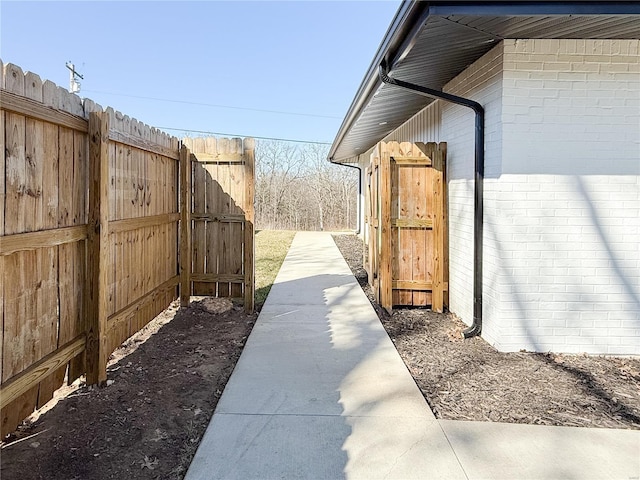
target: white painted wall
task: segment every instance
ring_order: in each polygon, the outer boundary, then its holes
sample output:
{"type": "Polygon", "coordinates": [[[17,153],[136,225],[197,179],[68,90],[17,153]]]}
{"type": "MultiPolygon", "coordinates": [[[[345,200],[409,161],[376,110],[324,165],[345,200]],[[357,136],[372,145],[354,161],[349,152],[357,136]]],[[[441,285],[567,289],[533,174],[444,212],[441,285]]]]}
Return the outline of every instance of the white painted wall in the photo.
{"type": "MultiPolygon", "coordinates": [[[[640,42],[636,40],[509,40],[502,42],[444,87],[445,91],[477,100],[486,108],[486,146],[484,238],[484,338],[502,351],[526,350],[640,355],[640,42]]],[[[437,101],[441,117],[440,127],[433,124],[438,115],[420,113],[387,138],[402,141],[448,141],[450,293],[450,309],[470,325],[473,317],[473,112],[461,107],[437,101]]]]}
{"type": "MultiPolygon", "coordinates": [[[[449,250],[450,266],[449,270],[450,310],[458,315],[466,324],[471,324],[473,317],[473,278],[474,272],[473,255],[474,195],[474,170],[475,114],[471,109],[453,104],[442,102],[441,140],[447,142],[447,165],[449,208],[449,250]]],[[[501,134],[503,45],[499,44],[443,88],[447,92],[477,101],[485,107],[485,170],[488,177],[495,177],[501,166],[501,134]]],[[[497,300],[497,275],[500,263],[499,249],[490,235],[485,235],[483,272],[484,282],[484,318],[497,318],[499,314],[499,304],[497,300]]],[[[494,181],[486,181],[484,185],[485,208],[489,214],[485,216],[485,229],[490,230],[495,222],[490,199],[495,197],[494,181]]],[[[494,344],[498,337],[498,323],[485,321],[482,335],[494,344]]]]}
{"type": "Polygon", "coordinates": [[[499,349],[626,354],[640,354],[640,69],[639,42],[635,40],[510,40],[504,42],[504,55],[502,128],[503,134],[501,174],[497,180],[499,194],[495,199],[495,239],[502,252],[502,262],[499,274],[500,336],[493,341],[499,349]]]}

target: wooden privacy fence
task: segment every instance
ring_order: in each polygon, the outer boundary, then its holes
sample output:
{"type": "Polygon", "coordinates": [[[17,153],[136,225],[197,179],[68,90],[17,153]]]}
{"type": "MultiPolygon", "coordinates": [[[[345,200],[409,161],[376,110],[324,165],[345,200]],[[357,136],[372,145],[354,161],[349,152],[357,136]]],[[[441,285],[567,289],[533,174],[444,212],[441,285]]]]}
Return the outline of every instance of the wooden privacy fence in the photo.
{"type": "Polygon", "coordinates": [[[422,306],[430,305],[434,311],[442,312],[448,301],[448,269],[446,203],[446,143],[415,143],[381,142],[375,148],[370,158],[370,164],[366,169],[365,218],[369,234],[364,264],[377,301],[389,312],[397,305],[422,306]]]}
{"type": "MultiPolygon", "coordinates": [[[[88,383],[103,383],[106,379],[106,366],[110,353],[176,299],[180,284],[182,303],[188,304],[192,271],[190,257],[192,185],[191,153],[179,140],[110,109],[104,110],[89,100],[82,102],[78,97],[11,64],[0,66],[0,137],[2,150],[0,228],[0,323],[3,327],[0,342],[0,411],[3,435],[14,430],[20,421],[48,401],[67,375],[69,384],[86,372],[88,383]]],[[[253,236],[249,242],[246,232],[241,245],[233,250],[235,256],[223,256],[223,263],[237,267],[237,256],[242,254],[242,271],[247,273],[241,292],[253,295],[253,265],[253,236]]],[[[253,159],[252,140],[246,140],[241,157],[253,159]]],[[[213,233],[206,238],[211,245],[229,245],[229,240],[216,237],[213,233]]],[[[226,199],[221,195],[211,199],[209,211],[227,211],[214,205],[226,199]]],[[[253,197],[250,189],[244,187],[242,202],[253,197]]],[[[236,204],[235,190],[229,192],[228,206],[236,204]]],[[[225,294],[224,289],[208,290],[199,294],[225,294]]],[[[239,140],[219,140],[220,144],[237,145],[239,140]]],[[[200,245],[197,252],[216,250],[206,245],[200,245]]],[[[243,231],[253,233],[253,225],[242,224],[243,231]]],[[[253,298],[245,303],[246,309],[253,309],[253,298]]],[[[194,186],[197,193],[201,179],[197,177],[194,186]]],[[[253,181],[248,174],[239,181],[253,181]]],[[[245,217],[252,223],[252,209],[245,217]]],[[[213,191],[215,182],[210,180],[208,188],[213,191]]]]}
{"type": "Polygon", "coordinates": [[[188,139],[183,141],[192,152],[193,203],[191,208],[192,234],[192,262],[191,285],[187,285],[183,291],[192,291],[192,295],[211,295],[221,297],[244,298],[245,308],[253,311],[254,299],[254,156],[255,147],[253,139],[245,139],[244,144],[241,139],[220,139],[208,138],[188,139]]]}

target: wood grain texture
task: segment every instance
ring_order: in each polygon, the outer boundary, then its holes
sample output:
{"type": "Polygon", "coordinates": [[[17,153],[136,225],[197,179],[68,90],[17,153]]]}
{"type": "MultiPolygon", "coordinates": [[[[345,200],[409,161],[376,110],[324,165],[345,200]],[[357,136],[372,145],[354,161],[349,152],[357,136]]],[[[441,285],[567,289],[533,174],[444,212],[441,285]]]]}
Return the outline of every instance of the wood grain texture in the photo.
{"type": "Polygon", "coordinates": [[[253,313],[255,305],[255,244],[254,240],[255,236],[254,228],[255,214],[254,206],[255,196],[255,140],[247,138],[244,142],[245,175],[243,180],[245,192],[242,207],[244,210],[245,221],[243,230],[244,234],[244,302],[245,313],[253,313]]]}
{"type": "Polygon", "coordinates": [[[430,306],[436,311],[443,311],[448,301],[448,274],[446,188],[446,144],[381,142],[374,148],[366,174],[366,221],[369,232],[368,245],[368,257],[364,264],[377,301],[389,312],[394,305],[430,306]]]}
{"type": "Polygon", "coordinates": [[[127,132],[114,130],[110,130],[108,138],[114,142],[121,143],[127,146],[135,147],[136,149],[150,153],[157,154],[173,160],[179,160],[176,150],[157,143],[158,139],[143,138],[137,137],[127,132]]]}
{"type": "Polygon", "coordinates": [[[69,383],[86,371],[86,350],[73,350],[67,358],[59,352],[71,341],[86,334],[91,351],[89,370],[96,373],[90,380],[103,381],[109,348],[117,345],[163,310],[176,296],[178,265],[179,199],[178,140],[111,109],[100,115],[118,128],[112,131],[107,126],[88,135],[92,113],[99,114],[103,108],[87,99],[83,102],[79,97],[14,65],[0,63],[0,149],[3,153],[0,180],[0,288],[2,337],[0,341],[0,378],[4,395],[10,386],[9,404],[0,409],[3,433],[8,433],[37,406],[42,406],[62,383],[68,365],[69,383]],[[115,335],[105,331],[104,319],[127,307],[134,311],[133,318],[120,322],[115,335]],[[42,371],[41,361],[57,359],[42,371]],[[93,165],[89,182],[89,163],[93,165]],[[148,300],[137,305],[140,297],[148,300]],[[34,367],[41,373],[32,375],[34,367]]]}
{"type": "Polygon", "coordinates": [[[22,251],[33,250],[81,241],[87,238],[87,225],[81,225],[79,226],[37,231],[4,236],[0,238],[0,255],[9,255],[16,252],[22,251]]]}
{"type": "Polygon", "coordinates": [[[108,212],[108,194],[109,190],[108,153],[109,114],[92,112],[89,119],[90,150],[89,155],[90,166],[88,249],[89,255],[87,270],[88,289],[86,310],[89,323],[87,334],[87,384],[103,384],[107,378],[106,366],[108,357],[106,342],[107,312],[108,305],[107,292],[108,272],[107,268],[110,262],[108,212]]]}
{"type": "Polygon", "coordinates": [[[187,146],[183,145],[180,152],[180,210],[181,214],[180,227],[180,263],[179,267],[180,275],[180,296],[181,306],[185,307],[189,305],[191,293],[191,274],[192,270],[191,265],[191,217],[192,201],[191,177],[192,173],[191,158],[191,154],[187,146]]]}
{"type": "Polygon", "coordinates": [[[4,408],[29,390],[34,385],[45,379],[54,372],[85,349],[86,339],[83,335],[62,346],[54,352],[49,354],[33,364],[21,373],[2,385],[0,389],[0,408],[4,408]]]}
{"type": "MultiPolygon", "coordinates": [[[[0,156],[1,160],[0,167],[0,224],[0,238],[4,237],[5,231],[5,207],[6,203],[5,182],[6,175],[5,122],[5,111],[0,108],[0,156]]],[[[4,333],[3,329],[4,323],[4,305],[5,301],[4,294],[4,280],[5,274],[4,257],[0,254],[0,325],[2,329],[0,332],[1,336],[0,341],[0,383],[2,382],[3,374],[3,363],[4,333]]],[[[5,84],[4,79],[4,65],[0,58],[0,88],[4,88],[5,84]]]]}
{"type": "Polygon", "coordinates": [[[31,119],[42,121],[66,127],[77,131],[86,133],[88,128],[87,121],[84,119],[66,112],[55,109],[53,105],[47,106],[36,100],[23,96],[18,92],[2,89],[0,92],[0,104],[3,110],[15,113],[31,119]]]}
{"type": "Polygon", "coordinates": [[[391,218],[391,173],[389,145],[381,141],[380,156],[380,199],[380,221],[381,225],[379,282],[380,288],[380,304],[388,313],[392,313],[392,265],[393,261],[392,256],[392,239],[391,218]]]}
{"type": "Polygon", "coordinates": [[[180,221],[180,214],[176,213],[160,213],[160,214],[142,217],[138,217],[129,219],[117,220],[110,223],[110,232],[111,234],[129,231],[144,228],[158,227],[169,224],[172,224],[180,221]]]}

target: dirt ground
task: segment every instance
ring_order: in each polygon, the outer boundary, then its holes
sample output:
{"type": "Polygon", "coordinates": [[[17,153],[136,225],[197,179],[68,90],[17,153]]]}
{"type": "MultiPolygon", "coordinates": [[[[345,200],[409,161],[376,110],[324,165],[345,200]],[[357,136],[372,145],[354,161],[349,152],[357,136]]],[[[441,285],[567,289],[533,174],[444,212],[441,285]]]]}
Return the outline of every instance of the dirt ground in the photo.
{"type": "Polygon", "coordinates": [[[46,405],[47,411],[31,415],[18,432],[2,442],[0,476],[1,480],[61,479],[69,480],[146,479],[182,479],[208,424],[218,400],[235,365],[257,316],[245,314],[241,306],[235,306],[227,299],[200,299],[184,310],[174,304],[113,353],[108,369],[108,386],[90,389],[80,382],[57,392],[55,406],[46,405]]]}
{"type": "MultiPolygon", "coordinates": [[[[437,314],[425,309],[396,309],[391,316],[372,302],[385,328],[437,418],[456,420],[469,420],[568,426],[640,429],[640,358],[623,358],[545,353],[500,353],[481,338],[462,340],[461,333],[466,326],[453,314],[437,314]]],[[[335,241],[370,300],[373,296],[362,267],[362,242],[355,235],[336,235],[335,241]]]]}
{"type": "MultiPolygon", "coordinates": [[[[108,366],[108,386],[90,389],[80,381],[59,391],[54,401],[28,419],[20,429],[0,444],[0,479],[5,480],[33,480],[182,479],[208,424],[214,409],[258,315],[249,315],[228,300],[199,299],[185,310],[174,304],[116,351],[108,366]]],[[[460,333],[464,326],[453,314],[438,315],[424,309],[398,309],[390,316],[375,306],[382,322],[437,417],[447,419],[640,429],[640,359],[525,353],[499,353],[479,337],[462,341],[460,333]]],[[[371,294],[362,265],[362,243],[354,235],[338,235],[336,242],[369,298],[371,294]]]]}

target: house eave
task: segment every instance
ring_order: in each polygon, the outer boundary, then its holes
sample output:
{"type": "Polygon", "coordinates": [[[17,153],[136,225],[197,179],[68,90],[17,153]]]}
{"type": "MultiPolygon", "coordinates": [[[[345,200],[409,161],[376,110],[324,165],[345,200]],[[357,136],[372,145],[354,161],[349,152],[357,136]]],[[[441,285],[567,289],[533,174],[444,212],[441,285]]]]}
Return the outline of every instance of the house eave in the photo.
{"type": "Polygon", "coordinates": [[[330,149],[329,159],[338,164],[366,152],[373,145],[429,104],[433,100],[417,98],[409,93],[392,92],[378,79],[378,67],[385,62],[391,74],[439,90],[465,68],[483,55],[501,40],[507,38],[640,38],[640,2],[567,1],[509,2],[504,1],[484,2],[417,2],[405,1],[401,5],[378,49],[350,106],[330,149]]]}

